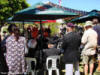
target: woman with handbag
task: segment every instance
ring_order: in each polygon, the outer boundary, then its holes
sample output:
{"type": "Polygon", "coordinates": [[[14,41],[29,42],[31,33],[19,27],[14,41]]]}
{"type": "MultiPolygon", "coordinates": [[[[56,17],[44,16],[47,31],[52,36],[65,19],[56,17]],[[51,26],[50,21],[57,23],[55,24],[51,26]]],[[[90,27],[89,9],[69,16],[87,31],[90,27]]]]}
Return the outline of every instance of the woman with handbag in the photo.
{"type": "Polygon", "coordinates": [[[94,63],[94,55],[96,54],[97,40],[98,36],[96,32],[92,29],[92,22],[90,21],[86,21],[85,26],[84,26],[86,30],[85,31],[82,37],[81,43],[85,46],[84,47],[82,51],[83,62],[84,66],[84,72],[85,74],[83,75],[88,75],[88,69],[90,72],[89,71],[89,75],[93,75],[94,63]],[[89,68],[91,69],[89,70],[88,68],[89,68]],[[88,66],[88,65],[89,65],[90,66],[88,66]]]}

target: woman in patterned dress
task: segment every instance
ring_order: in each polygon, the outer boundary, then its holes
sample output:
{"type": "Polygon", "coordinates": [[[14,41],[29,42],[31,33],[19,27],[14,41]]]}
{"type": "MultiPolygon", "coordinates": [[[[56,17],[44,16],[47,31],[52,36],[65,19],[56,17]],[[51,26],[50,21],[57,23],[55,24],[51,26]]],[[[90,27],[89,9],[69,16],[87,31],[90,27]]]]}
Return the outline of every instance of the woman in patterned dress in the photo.
{"type": "Polygon", "coordinates": [[[25,66],[25,62],[24,58],[25,52],[24,50],[26,41],[24,37],[19,36],[20,34],[19,33],[19,29],[17,27],[13,27],[12,31],[13,30],[14,31],[13,34],[8,37],[6,41],[6,49],[7,47],[6,59],[9,71],[9,74],[7,75],[16,75],[21,74],[22,75],[26,70],[25,66]]]}

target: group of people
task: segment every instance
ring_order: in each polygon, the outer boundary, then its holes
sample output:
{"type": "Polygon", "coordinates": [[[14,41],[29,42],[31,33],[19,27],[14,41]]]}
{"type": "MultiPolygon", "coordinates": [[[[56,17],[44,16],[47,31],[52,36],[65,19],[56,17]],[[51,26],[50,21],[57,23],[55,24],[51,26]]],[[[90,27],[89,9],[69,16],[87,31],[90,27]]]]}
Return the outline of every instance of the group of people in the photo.
{"type": "MultiPolygon", "coordinates": [[[[73,68],[75,68],[75,75],[80,75],[79,66],[80,60],[82,56],[82,61],[84,65],[84,75],[88,75],[88,71],[89,71],[89,75],[93,75],[94,65],[96,57],[95,55],[97,55],[98,60],[98,64],[97,71],[100,71],[100,27],[99,20],[96,18],[94,18],[93,21],[86,21],[85,25],[84,26],[84,32],[83,34],[75,30],[75,24],[71,23],[67,23],[65,28],[63,36],[59,40],[56,36],[52,38],[54,39],[52,41],[50,37],[46,32],[48,31],[50,34],[50,30],[49,29],[45,30],[43,34],[45,36],[45,40],[43,36],[42,39],[42,44],[40,44],[39,37],[40,37],[41,40],[41,36],[38,36],[37,37],[37,32],[39,35],[39,33],[38,29],[34,27],[32,30],[29,28],[27,29],[28,33],[30,33],[32,32],[30,40],[31,38],[35,39],[40,46],[35,50],[34,51],[32,47],[30,50],[31,51],[26,51],[26,49],[28,45],[27,42],[29,40],[24,37],[20,36],[20,31],[18,27],[14,24],[9,25],[8,29],[9,33],[10,34],[6,36],[5,39],[1,40],[1,35],[0,38],[0,42],[1,46],[0,55],[2,59],[0,59],[0,74],[4,74],[13,75],[19,74],[21,75],[27,72],[27,67],[25,61],[25,57],[26,53],[29,53],[29,56],[32,57],[35,55],[32,55],[36,53],[32,52],[41,48],[39,47],[44,47],[44,48],[41,49],[46,49],[47,48],[51,50],[51,51],[49,51],[55,55],[62,53],[63,53],[62,61],[65,63],[65,68],[66,72],[65,75],[73,75],[73,68]],[[53,51],[57,51],[57,46],[55,47],[54,43],[58,43],[58,41],[62,42],[60,49],[61,49],[58,53],[53,51]],[[48,45],[45,48],[44,46],[48,45]],[[44,41],[46,42],[44,45],[44,41]],[[56,49],[54,50],[51,49],[56,49]],[[48,37],[50,38],[47,38],[48,37]],[[56,53],[58,54],[55,54],[56,53]]],[[[50,55],[50,53],[46,52],[50,55]]],[[[44,51],[46,50],[42,50],[44,51]]]]}
{"type": "MultiPolygon", "coordinates": [[[[25,36],[24,38],[20,32],[20,28],[14,24],[10,24],[7,29],[8,29],[9,35],[7,32],[6,36],[4,33],[4,35],[0,35],[0,40],[1,48],[0,48],[1,50],[0,51],[4,51],[6,52],[2,52],[0,55],[1,57],[2,55],[2,60],[0,60],[0,62],[3,62],[0,64],[4,64],[5,65],[0,66],[1,70],[0,68],[0,74],[4,74],[13,75],[19,74],[21,75],[27,72],[27,65],[25,59],[25,57],[29,57],[34,58],[34,56],[37,60],[37,64],[38,64],[37,68],[39,69],[40,68],[42,64],[40,64],[40,61],[42,62],[44,61],[43,57],[41,57],[40,55],[40,51],[42,51],[41,49],[45,49],[49,47],[48,46],[47,43],[48,39],[45,39],[50,36],[50,32],[51,32],[49,28],[42,28],[42,30],[38,30],[38,28],[36,27],[31,27],[27,28],[27,33],[25,31],[25,36]],[[42,58],[42,60],[40,60],[40,57],[42,58]],[[28,35],[26,34],[28,33],[28,35]]],[[[41,52],[42,53],[44,52],[41,52]]]]}
{"type": "Polygon", "coordinates": [[[42,30],[42,33],[44,37],[49,37],[51,32],[49,25],[48,28],[44,27],[41,28],[43,29],[39,30],[40,29],[36,26],[30,26],[27,28],[28,36],[26,36],[30,38],[28,39],[33,38],[34,38],[34,39],[38,37],[39,34],[41,34],[41,30],[42,30]]]}
{"type": "Polygon", "coordinates": [[[65,64],[66,74],[64,75],[73,75],[73,66],[75,69],[75,75],[80,75],[79,66],[80,60],[79,62],[80,58],[81,57],[82,57],[82,61],[84,65],[84,75],[93,75],[94,67],[94,63],[96,62],[96,58],[95,56],[97,53],[98,63],[97,71],[100,71],[100,53],[99,55],[100,51],[100,27],[99,20],[96,18],[94,18],[93,21],[86,21],[85,25],[84,26],[84,32],[82,36],[80,36],[80,34],[73,29],[75,29],[75,25],[72,23],[68,23],[67,26],[66,31],[67,29],[67,34],[64,35],[62,42],[62,48],[64,51],[63,62],[64,60],[65,64]]]}

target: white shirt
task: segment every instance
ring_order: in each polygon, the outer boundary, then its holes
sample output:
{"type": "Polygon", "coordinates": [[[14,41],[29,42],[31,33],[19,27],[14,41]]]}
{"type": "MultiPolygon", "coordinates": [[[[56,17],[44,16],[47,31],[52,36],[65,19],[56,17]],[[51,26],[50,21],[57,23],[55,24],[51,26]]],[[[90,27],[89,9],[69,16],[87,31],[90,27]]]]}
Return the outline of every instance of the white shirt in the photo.
{"type": "Polygon", "coordinates": [[[96,31],[95,31],[91,28],[87,30],[86,30],[83,35],[82,38],[81,43],[85,44],[85,48],[96,47],[97,45],[97,40],[98,36],[96,31]]]}

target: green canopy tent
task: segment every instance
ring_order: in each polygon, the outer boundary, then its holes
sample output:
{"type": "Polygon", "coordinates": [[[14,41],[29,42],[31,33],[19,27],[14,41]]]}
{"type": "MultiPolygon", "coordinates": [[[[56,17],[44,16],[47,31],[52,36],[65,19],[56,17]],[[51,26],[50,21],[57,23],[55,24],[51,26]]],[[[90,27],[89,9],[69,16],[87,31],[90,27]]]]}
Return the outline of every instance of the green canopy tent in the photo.
{"type": "Polygon", "coordinates": [[[94,18],[98,18],[100,21],[100,14],[98,13],[96,12],[98,11],[94,11],[90,12],[86,15],[76,18],[71,20],[71,22],[84,22],[88,20],[92,20],[94,18]]]}
{"type": "Polygon", "coordinates": [[[22,10],[16,13],[15,14],[13,17],[12,16],[10,20],[13,21],[24,21],[22,22],[28,21],[39,20],[37,21],[48,20],[55,20],[56,19],[69,17],[78,15],[78,14],[63,10],[63,9],[55,7],[47,3],[40,2],[32,6],[22,10]]]}
{"type": "Polygon", "coordinates": [[[22,21],[24,25],[25,20],[26,21],[32,21],[33,23],[33,20],[36,20],[40,21],[40,27],[42,27],[42,25],[41,21],[46,20],[53,20],[63,18],[74,16],[75,16],[79,14],[69,12],[64,10],[60,8],[54,7],[48,4],[40,2],[41,3],[38,3],[32,6],[22,10],[16,13],[10,20],[13,21],[22,21]]]}
{"type": "Polygon", "coordinates": [[[66,11],[60,8],[54,7],[48,4],[43,3],[39,2],[41,3],[38,3],[35,5],[22,10],[16,13],[15,14],[12,18],[11,20],[14,21],[22,21],[24,25],[25,20],[26,21],[28,21],[39,20],[40,22],[40,27],[41,33],[42,35],[42,22],[40,21],[44,20],[54,20],[58,19],[65,18],[73,16],[77,16],[79,14],[68,12],[70,11],[66,11]]]}
{"type": "MultiPolygon", "coordinates": [[[[12,20],[17,21],[31,20],[53,20],[63,18],[74,16],[78,15],[79,14],[69,12],[61,9],[59,8],[54,7],[50,8],[46,10],[42,11],[38,11],[37,13],[37,11],[34,13],[35,12],[31,13],[30,14],[30,10],[25,11],[21,11],[15,14],[12,20]]],[[[35,9],[31,10],[32,11],[35,9]]]]}
{"type": "Polygon", "coordinates": [[[34,20],[40,20],[40,28],[41,26],[40,30],[42,28],[42,24],[41,21],[44,20],[53,20],[63,18],[74,16],[78,15],[79,14],[69,12],[64,10],[60,8],[54,7],[47,4],[43,4],[42,6],[40,5],[35,5],[35,7],[32,6],[28,8],[22,10],[18,12],[13,16],[12,21],[24,21],[22,22],[29,20],[29,21],[34,20]]]}
{"type": "Polygon", "coordinates": [[[32,6],[22,10],[16,13],[12,19],[12,20],[17,21],[31,20],[50,20],[62,18],[66,18],[66,17],[78,15],[78,14],[67,11],[57,7],[55,7],[47,3],[40,2],[32,6]]]}

